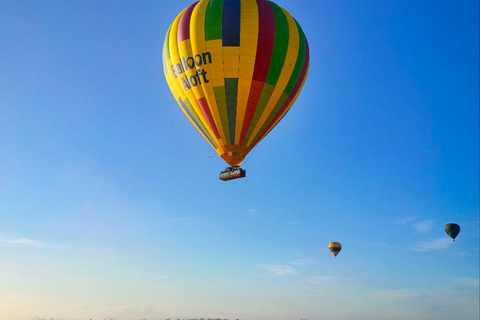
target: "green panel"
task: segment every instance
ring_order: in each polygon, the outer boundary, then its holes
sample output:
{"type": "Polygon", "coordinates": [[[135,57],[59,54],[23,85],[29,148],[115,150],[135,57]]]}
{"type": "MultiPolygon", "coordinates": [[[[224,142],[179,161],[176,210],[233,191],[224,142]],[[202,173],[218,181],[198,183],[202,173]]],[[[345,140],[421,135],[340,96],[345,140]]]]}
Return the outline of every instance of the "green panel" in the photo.
{"type": "Polygon", "coordinates": [[[238,85],[238,78],[226,78],[225,81],[226,100],[227,106],[228,119],[230,136],[230,144],[235,144],[235,138],[236,116],[237,99],[238,85]]]}
{"type": "Polygon", "coordinates": [[[227,140],[225,142],[226,144],[229,140],[230,142],[229,135],[229,130],[227,106],[225,87],[223,86],[221,87],[214,87],[214,92],[218,110],[223,129],[223,131],[227,140]]]}
{"type": "Polygon", "coordinates": [[[246,136],[245,141],[249,141],[251,135],[266,107],[274,89],[284,65],[289,43],[289,28],[287,19],[284,12],[279,6],[272,2],[268,2],[273,10],[275,18],[275,34],[274,45],[266,79],[249,128],[246,136]]]}
{"type": "Polygon", "coordinates": [[[246,135],[245,141],[248,142],[250,137],[260,118],[275,88],[275,86],[265,83],[260,97],[258,102],[249,128],[246,135]]]}
{"type": "Polygon", "coordinates": [[[263,132],[272,121],[275,116],[284,104],[288,98],[289,96],[284,91],[281,96],[274,108],[268,117],[255,137],[253,141],[256,141],[263,132]]]}
{"type": "Polygon", "coordinates": [[[287,53],[289,40],[289,27],[287,19],[284,12],[279,6],[274,3],[269,1],[269,3],[273,10],[275,18],[275,37],[273,50],[266,80],[265,82],[272,85],[276,85],[282,69],[285,62],[285,58],[287,53]]]}
{"type": "Polygon", "coordinates": [[[171,26],[170,26],[167,31],[166,36],[164,42],[164,54],[165,62],[169,59],[170,59],[169,39],[170,38],[171,26]]]}
{"type": "MultiPolygon", "coordinates": [[[[216,148],[217,147],[212,136],[210,134],[203,123],[198,116],[188,99],[184,99],[186,100],[182,100],[185,105],[187,108],[187,113],[194,117],[194,121],[197,125],[208,138],[215,147],[216,148]]],[[[179,100],[181,100],[180,97],[179,100]]]]}
{"type": "Polygon", "coordinates": [[[222,39],[222,24],[223,6],[224,0],[210,0],[208,4],[206,9],[205,20],[205,39],[206,41],[218,39],[222,39]]]}
{"type": "Polygon", "coordinates": [[[304,65],[306,56],[306,39],[302,29],[301,28],[299,24],[295,21],[299,32],[299,36],[300,44],[299,51],[296,63],[291,77],[285,89],[285,91],[289,96],[290,94],[297,83],[304,65]]]}

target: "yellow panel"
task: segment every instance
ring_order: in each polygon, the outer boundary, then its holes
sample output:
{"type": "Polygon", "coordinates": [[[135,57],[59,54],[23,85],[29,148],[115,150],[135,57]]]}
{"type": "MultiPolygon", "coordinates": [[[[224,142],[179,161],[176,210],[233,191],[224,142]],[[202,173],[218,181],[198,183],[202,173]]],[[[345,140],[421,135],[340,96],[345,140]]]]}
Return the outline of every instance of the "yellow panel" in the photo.
{"type": "Polygon", "coordinates": [[[282,9],[284,12],[288,22],[289,28],[289,39],[287,51],[284,64],[275,88],[273,93],[270,98],[250,137],[247,146],[251,144],[274,108],[281,96],[293,72],[299,51],[299,35],[297,26],[294,19],[290,15],[289,13],[282,9]]]}
{"type": "MultiPolygon", "coordinates": [[[[217,39],[213,40],[205,41],[207,49],[212,55],[212,64],[210,69],[211,71],[212,83],[213,87],[225,87],[225,83],[223,55],[223,50],[222,39],[217,39]]],[[[223,89],[223,93],[217,91],[215,97],[217,101],[217,107],[219,111],[220,118],[222,122],[222,128],[224,131],[226,139],[221,143],[228,143],[229,140],[229,136],[227,137],[229,131],[228,118],[226,115],[226,97],[223,89]],[[221,103],[225,103],[224,107],[221,103]]]]}
{"type": "Polygon", "coordinates": [[[342,245],[338,242],[332,242],[329,244],[329,248],[334,247],[338,247],[342,248],[342,245]]]}
{"type": "Polygon", "coordinates": [[[256,0],[241,0],[241,14],[240,37],[239,79],[238,83],[237,102],[235,134],[235,145],[240,143],[241,132],[245,115],[253,74],[257,49],[258,33],[259,26],[258,19],[258,9],[256,0]]]}
{"type": "MultiPolygon", "coordinates": [[[[172,83],[178,92],[183,92],[196,112],[204,126],[208,131],[210,135],[217,145],[222,145],[221,141],[215,137],[215,135],[212,129],[208,124],[204,115],[198,103],[192,90],[184,90],[184,85],[186,77],[185,73],[183,73],[179,75],[178,74],[176,80],[174,77],[172,83]]],[[[183,12],[177,16],[177,17],[172,24],[171,29],[169,43],[170,53],[171,59],[175,64],[180,63],[180,56],[177,41],[177,37],[178,25],[183,12]]]]}
{"type": "Polygon", "coordinates": [[[274,123],[270,129],[261,137],[255,145],[250,147],[251,148],[252,148],[266,136],[278,123],[282,119],[292,106],[295,102],[302,89],[307,77],[309,69],[309,65],[308,64],[307,69],[299,89],[292,100],[284,111],[281,115],[274,123]]]}
{"type": "Polygon", "coordinates": [[[238,47],[223,47],[224,69],[224,74],[225,78],[238,78],[239,72],[239,58],[240,48],[238,47]]]}
{"type": "MultiPolygon", "coordinates": [[[[187,99],[187,97],[184,90],[182,89],[181,85],[178,84],[177,80],[171,71],[172,70],[168,67],[167,68],[167,79],[169,86],[171,90],[176,96],[176,98],[179,97],[183,100],[187,99]]],[[[178,22],[180,18],[183,14],[185,10],[183,10],[177,17],[172,24],[170,28],[171,29],[170,36],[168,40],[169,50],[171,50],[172,34],[173,30],[174,32],[174,28],[178,27],[178,22]]],[[[170,58],[167,62],[167,66],[172,66],[174,64],[171,53],[170,54],[170,58]]],[[[175,38],[176,40],[176,36],[175,34],[175,38]]]]}
{"type": "MultiPolygon", "coordinates": [[[[197,4],[192,13],[190,24],[190,31],[192,50],[195,54],[201,54],[208,52],[205,40],[205,16],[206,10],[209,0],[202,0],[197,4]]],[[[210,63],[200,66],[207,72],[206,76],[210,82],[206,83],[202,82],[202,87],[208,104],[213,116],[215,124],[219,132],[221,140],[220,144],[225,145],[227,141],[225,135],[219,113],[214,93],[212,77],[211,64],[210,63]]],[[[216,62],[212,56],[212,58],[212,64],[216,62]]]]}
{"type": "MultiPolygon", "coordinates": [[[[191,40],[187,39],[178,44],[179,53],[181,58],[185,59],[185,64],[188,64],[188,60],[191,58],[193,59],[194,55],[192,52],[191,40]]],[[[196,100],[203,98],[205,95],[201,85],[197,84],[196,86],[191,85],[191,92],[192,90],[196,100]]],[[[196,75],[196,69],[201,70],[204,68],[197,68],[195,63],[192,68],[184,71],[188,78],[196,75]]],[[[202,78],[204,77],[198,77],[203,84],[202,78]]],[[[194,81],[190,81],[191,84],[194,81]]]]}
{"type": "MultiPolygon", "coordinates": [[[[208,138],[204,135],[200,129],[195,123],[193,120],[188,114],[181,104],[179,103],[178,98],[179,98],[183,100],[187,97],[186,96],[183,90],[177,91],[176,81],[173,74],[168,66],[172,65],[172,61],[173,60],[169,59],[164,61],[165,65],[164,67],[164,71],[167,82],[168,85],[176,101],[181,109],[185,115],[196,129],[197,129],[207,142],[215,149],[215,148],[210,142],[208,138]]],[[[221,151],[216,151],[219,152],[221,151]]]]}
{"type": "Polygon", "coordinates": [[[288,106],[284,111],[279,118],[274,124],[273,126],[275,126],[285,115],[296,101],[299,95],[302,90],[304,84],[307,78],[307,76],[309,71],[309,67],[310,63],[308,63],[306,71],[304,77],[300,86],[297,92],[292,100],[288,106]]]}
{"type": "MultiPolygon", "coordinates": [[[[215,148],[210,142],[208,138],[204,135],[200,129],[190,117],[186,111],[183,107],[178,101],[178,97],[182,97],[181,96],[177,91],[174,85],[172,84],[173,80],[173,76],[170,71],[170,75],[166,75],[168,85],[171,91],[174,96],[175,100],[185,115],[193,125],[203,137],[217,152],[218,153],[222,153],[224,152],[219,149],[221,149],[220,147],[216,149],[215,148]]],[[[166,63],[170,63],[170,58],[166,63]]]]}
{"type": "Polygon", "coordinates": [[[299,34],[296,22],[295,21],[288,12],[282,9],[286,15],[289,27],[289,43],[286,57],[284,65],[281,73],[277,82],[277,86],[283,91],[288,83],[295,66],[295,65],[299,51],[300,43],[299,34]]]}
{"type": "Polygon", "coordinates": [[[210,67],[213,87],[225,86],[224,80],[223,61],[223,54],[222,39],[217,39],[215,40],[210,40],[205,42],[207,50],[211,53],[212,58],[212,62],[214,62],[210,67]]]}

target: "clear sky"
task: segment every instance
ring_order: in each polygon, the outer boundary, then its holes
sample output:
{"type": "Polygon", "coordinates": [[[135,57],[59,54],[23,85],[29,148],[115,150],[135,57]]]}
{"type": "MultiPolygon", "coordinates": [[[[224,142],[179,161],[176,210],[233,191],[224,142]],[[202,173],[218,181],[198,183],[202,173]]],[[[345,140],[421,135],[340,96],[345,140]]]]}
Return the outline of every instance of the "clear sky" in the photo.
{"type": "Polygon", "coordinates": [[[161,51],[166,30],[178,13],[192,2],[185,0],[155,1],[2,1],[0,12],[0,320],[45,318],[86,319],[150,319],[215,317],[249,319],[368,320],[478,320],[479,309],[479,1],[281,0],[275,1],[297,18],[309,40],[311,63],[305,86],[292,110],[246,160],[247,178],[221,183],[217,175],[226,165],[184,116],[169,91],[163,73],[161,51]],[[442,230],[447,222],[457,222],[463,228],[455,243],[442,230]],[[330,241],[340,241],[344,248],[336,260],[327,248],[330,241]]]}

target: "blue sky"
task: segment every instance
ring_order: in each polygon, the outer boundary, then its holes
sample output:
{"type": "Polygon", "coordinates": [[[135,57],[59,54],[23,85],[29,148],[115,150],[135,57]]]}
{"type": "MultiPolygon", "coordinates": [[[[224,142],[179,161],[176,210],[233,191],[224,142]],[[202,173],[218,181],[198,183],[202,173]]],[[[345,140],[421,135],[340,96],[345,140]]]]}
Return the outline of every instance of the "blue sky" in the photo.
{"type": "Polygon", "coordinates": [[[218,181],[218,174],[226,165],[186,119],[169,92],[163,73],[161,53],[165,32],[173,19],[191,1],[2,1],[0,19],[0,319],[65,318],[122,318],[213,317],[250,319],[369,320],[382,319],[477,320],[479,313],[479,4],[475,1],[275,1],[298,20],[309,39],[311,62],[307,83],[291,111],[246,159],[247,178],[226,183],[218,181]],[[442,230],[447,222],[458,222],[463,229],[454,244],[442,230]],[[340,241],[344,248],[336,260],[327,249],[329,241],[340,241]]]}

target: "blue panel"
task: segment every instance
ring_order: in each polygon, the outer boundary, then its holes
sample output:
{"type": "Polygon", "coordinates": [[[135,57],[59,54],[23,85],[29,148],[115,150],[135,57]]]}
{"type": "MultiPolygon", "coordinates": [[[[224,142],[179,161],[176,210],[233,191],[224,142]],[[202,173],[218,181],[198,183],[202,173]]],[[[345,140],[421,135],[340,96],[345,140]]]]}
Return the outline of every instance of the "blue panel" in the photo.
{"type": "Polygon", "coordinates": [[[240,25],[241,9],[240,0],[224,0],[223,10],[222,29],[222,40],[223,46],[240,46],[240,25]]]}

